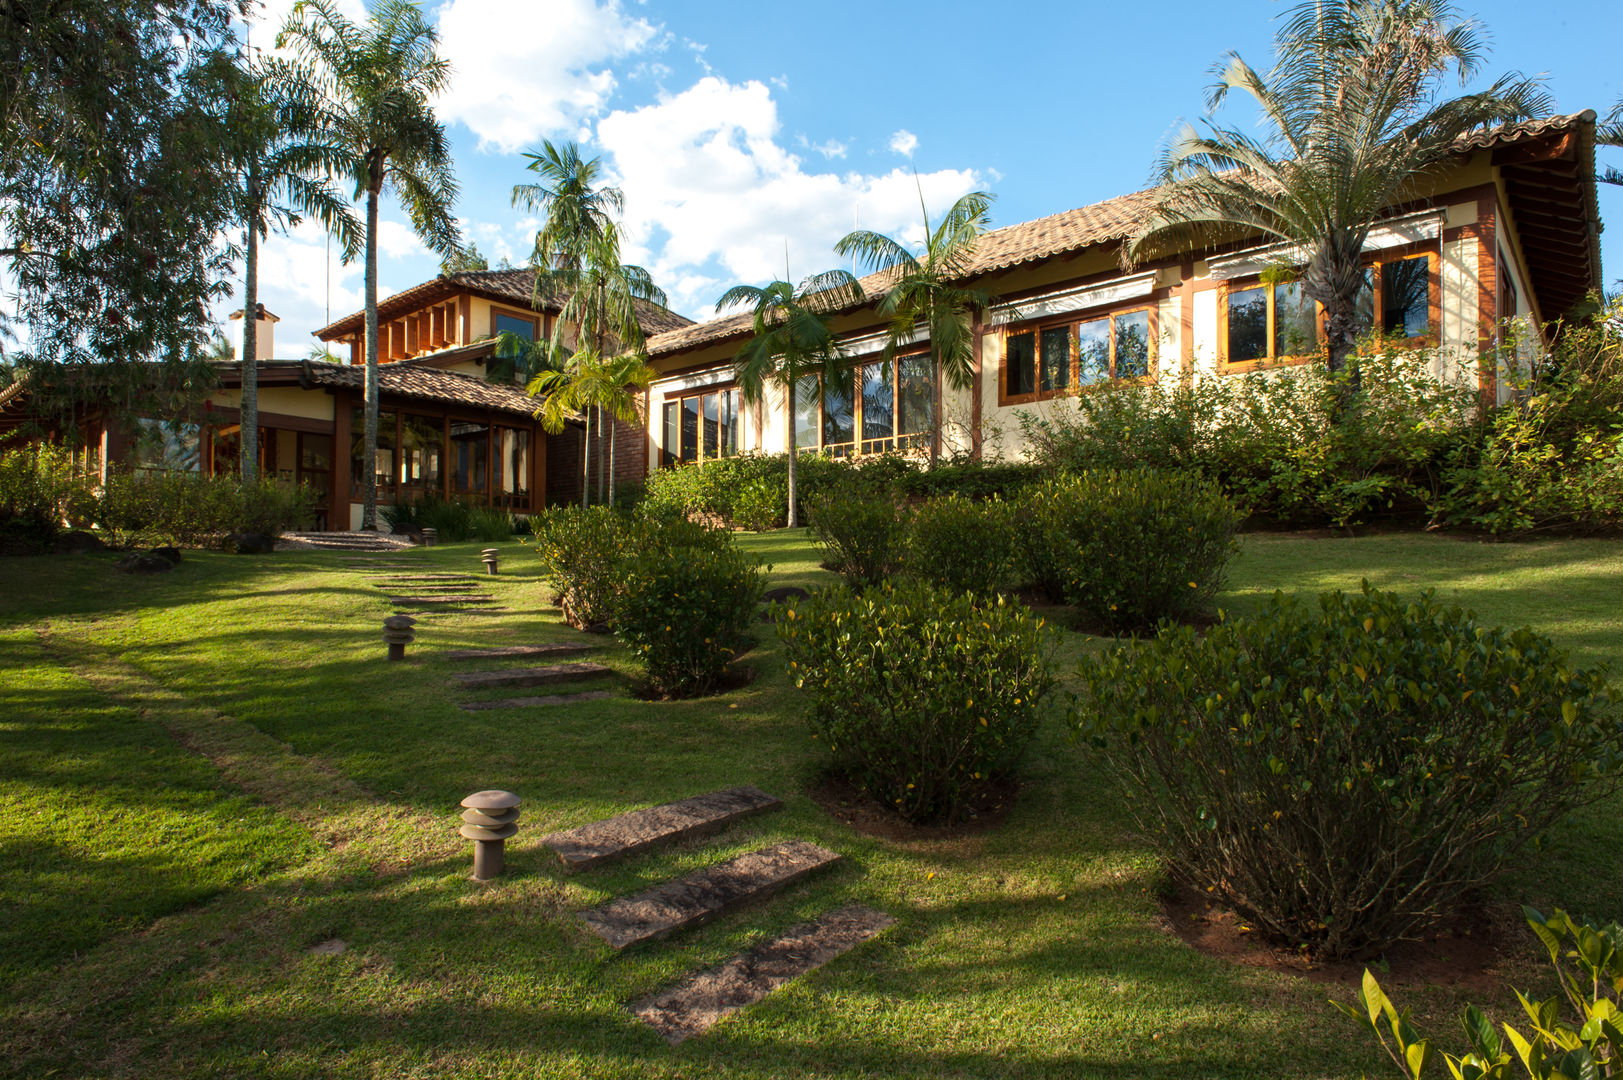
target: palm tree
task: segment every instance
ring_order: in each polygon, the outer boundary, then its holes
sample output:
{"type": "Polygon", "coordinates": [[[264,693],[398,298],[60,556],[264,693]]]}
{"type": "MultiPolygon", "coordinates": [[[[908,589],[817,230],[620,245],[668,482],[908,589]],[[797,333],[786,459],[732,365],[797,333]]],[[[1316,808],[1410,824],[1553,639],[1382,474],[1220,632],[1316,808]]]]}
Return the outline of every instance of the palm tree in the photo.
{"type": "Polygon", "coordinates": [[[1442,99],[1443,82],[1453,72],[1464,83],[1475,75],[1485,55],[1475,23],[1459,19],[1447,0],[1304,0],[1286,14],[1275,40],[1276,65],[1264,76],[1232,52],[1215,71],[1204,132],[1187,126],[1174,139],[1159,164],[1162,187],[1150,215],[1122,250],[1128,263],[1164,246],[1261,235],[1300,249],[1302,293],[1323,306],[1328,368],[1348,375],[1348,393],[1356,390],[1357,299],[1364,284],[1361,253],[1368,231],[1388,208],[1418,194],[1424,181],[1456,153],[1456,139],[1476,127],[1540,115],[1550,104],[1538,81],[1507,74],[1479,92],[1442,99]],[[1218,125],[1213,114],[1235,90],[1249,95],[1261,110],[1267,131],[1261,138],[1218,125]]]}
{"type": "MultiPolygon", "coordinates": [[[[933,229],[919,188],[925,240],[918,255],[893,238],[863,229],[848,234],[835,245],[835,252],[842,257],[854,257],[874,271],[893,274],[893,280],[877,311],[891,321],[885,355],[888,360],[897,348],[912,340],[921,322],[929,338],[933,377],[938,388],[943,380],[958,391],[971,387],[974,362],[974,323],[976,315],[996,305],[998,300],[985,290],[960,284],[969,275],[975,246],[989,224],[993,194],[977,191],[962,196],[933,229]]],[[[933,468],[939,458],[941,422],[938,408],[931,408],[930,462],[933,468]]]]}
{"type": "Polygon", "coordinates": [[[365,403],[362,529],[376,528],[378,395],[377,239],[379,198],[386,186],[400,199],[419,238],[434,252],[449,257],[460,250],[460,236],[452,211],[457,192],[446,131],[435,115],[431,101],[449,84],[450,64],[437,54],[438,34],[411,0],[386,0],[374,7],[363,27],[350,22],[329,0],[298,0],[277,40],[277,48],[292,48],[296,57],[310,66],[311,78],[324,97],[325,123],[341,153],[340,172],[354,182],[355,198],[366,197],[365,248],[365,403]]]}
{"type": "MultiPolygon", "coordinates": [[[[1617,148],[1623,148],[1623,99],[1620,99],[1597,128],[1597,142],[1601,145],[1617,148]]],[[[1623,186],[1623,170],[1616,166],[1607,165],[1599,177],[1602,182],[1623,186]]]]}
{"type": "MultiPolygon", "coordinates": [[[[235,173],[245,230],[245,255],[241,390],[241,428],[250,434],[258,431],[257,397],[258,243],[273,228],[284,229],[310,216],[340,240],[346,262],[359,253],[359,226],[349,206],[331,187],[330,174],[343,166],[342,151],[325,128],[322,106],[308,69],[276,58],[260,64],[250,62],[245,93],[237,104],[241,115],[235,129],[243,141],[235,173]]],[[[240,475],[245,482],[258,477],[258,437],[241,438],[240,475]]]]}
{"type": "Polygon", "coordinates": [[[808,376],[820,378],[824,385],[848,374],[837,336],[829,324],[829,313],[864,300],[863,291],[853,274],[837,269],[809,277],[796,287],[781,279],[764,286],[736,285],[717,301],[718,310],[747,305],[753,308],[753,338],[739,349],[734,361],[735,375],[746,402],[760,402],[766,382],[774,382],[784,391],[788,418],[787,527],[798,527],[796,397],[799,382],[808,376]]]}
{"type": "MultiPolygon", "coordinates": [[[[532,396],[544,396],[545,400],[538,414],[545,430],[554,434],[561,432],[568,418],[585,412],[589,430],[591,408],[597,410],[600,435],[605,413],[614,419],[629,423],[639,420],[640,390],[645,389],[657,374],[638,353],[622,353],[603,356],[586,348],[575,352],[565,365],[544,369],[531,380],[526,391],[532,396]]],[[[614,490],[611,427],[608,491],[605,503],[613,506],[614,490]]],[[[583,490],[583,508],[587,503],[587,493],[583,490]]]]}
{"type": "MultiPolygon", "coordinates": [[[[551,349],[556,358],[567,351],[566,334],[569,327],[576,329],[576,343],[590,358],[590,364],[600,364],[613,348],[639,358],[632,368],[645,365],[638,302],[666,305],[667,297],[644,268],[620,263],[620,236],[616,219],[623,209],[623,194],[618,188],[602,185],[601,158],[583,159],[573,142],[560,147],[546,140],[539,154],[528,154],[528,169],[540,175],[542,182],[514,186],[513,205],[545,215],[530,261],[538,268],[533,301],[538,308],[543,298],[567,296],[556,320],[551,349]]],[[[614,495],[615,426],[609,422],[607,443],[603,435],[605,410],[614,414],[618,395],[583,367],[572,376],[583,387],[599,387],[603,397],[576,397],[581,408],[596,410],[600,454],[599,485],[611,503],[614,495]]],[[[589,501],[591,419],[589,415],[583,450],[583,506],[589,501]]]]}

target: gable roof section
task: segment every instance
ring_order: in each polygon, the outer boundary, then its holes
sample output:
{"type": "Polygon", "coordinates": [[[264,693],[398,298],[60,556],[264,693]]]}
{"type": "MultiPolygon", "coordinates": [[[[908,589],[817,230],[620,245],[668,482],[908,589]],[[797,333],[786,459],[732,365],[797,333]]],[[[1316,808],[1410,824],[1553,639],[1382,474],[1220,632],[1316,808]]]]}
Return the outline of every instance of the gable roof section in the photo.
{"type": "MultiPolygon", "coordinates": [[[[436,277],[378,301],[379,323],[388,322],[435,303],[466,293],[532,310],[536,275],[534,270],[527,268],[501,270],[460,272],[436,277]]],[[[692,321],[659,305],[637,301],[639,316],[646,334],[652,335],[689,325],[692,321]]],[[[346,316],[313,333],[325,342],[361,332],[364,325],[364,310],[346,316]]],[[[538,310],[555,315],[562,306],[556,299],[546,299],[538,310]]]]}
{"type": "MultiPolygon", "coordinates": [[[[1076,253],[1091,246],[1127,240],[1142,223],[1153,205],[1156,189],[1147,189],[1027,222],[988,231],[978,241],[966,279],[1076,253]]],[[[1577,213],[1578,219],[1567,223],[1581,235],[1588,234],[1589,266],[1583,275],[1592,289],[1601,281],[1598,240],[1600,229],[1594,189],[1594,110],[1521,122],[1468,133],[1456,141],[1456,151],[1462,155],[1484,150],[1495,151],[1553,139],[1564,153],[1576,154],[1565,210],[1577,213]],[[1587,176],[1587,207],[1581,196],[1587,176]],[[1587,165],[1582,147],[1587,142],[1587,165]]],[[[668,355],[715,342],[748,336],[754,327],[751,313],[741,313],[673,329],[648,340],[650,356],[668,355]]],[[[867,300],[842,306],[838,311],[854,311],[882,297],[889,288],[888,274],[876,273],[859,279],[867,300]]],[[[1553,290],[1556,303],[1545,308],[1562,313],[1587,290],[1580,287],[1572,298],[1571,287],[1553,290]]],[[[1535,280],[1534,287],[1542,296],[1551,283],[1535,280]]]]}

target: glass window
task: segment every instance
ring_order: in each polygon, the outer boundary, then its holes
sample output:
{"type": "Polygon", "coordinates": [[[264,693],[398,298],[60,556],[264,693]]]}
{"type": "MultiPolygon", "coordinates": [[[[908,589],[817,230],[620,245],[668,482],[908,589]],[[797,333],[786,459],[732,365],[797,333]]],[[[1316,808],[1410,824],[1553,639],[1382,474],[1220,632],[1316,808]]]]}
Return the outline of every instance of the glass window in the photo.
{"type": "Polygon", "coordinates": [[[409,415],[403,415],[401,422],[401,482],[403,491],[418,497],[429,493],[438,494],[443,490],[443,477],[444,429],[442,419],[409,415]]]}
{"type": "Polygon", "coordinates": [[[1110,322],[1107,318],[1082,322],[1078,327],[1077,337],[1079,357],[1078,374],[1078,386],[1088,386],[1107,380],[1110,376],[1110,322]]]}
{"type": "Polygon", "coordinates": [[[1365,267],[1361,273],[1361,285],[1357,296],[1354,317],[1356,333],[1360,335],[1369,333],[1374,324],[1375,271],[1373,267],[1365,267]]]}
{"type": "Polygon", "coordinates": [[[495,334],[510,333],[526,341],[534,341],[534,321],[530,318],[510,315],[499,312],[495,312],[493,316],[493,325],[495,334]]]}
{"type": "Polygon", "coordinates": [[[825,448],[844,447],[847,451],[854,438],[854,380],[846,378],[831,381],[824,389],[822,397],[823,423],[823,444],[825,448]]]}
{"type": "Polygon", "coordinates": [[[1071,329],[1068,325],[1044,329],[1040,334],[1040,386],[1043,391],[1063,390],[1069,387],[1071,368],[1071,329]]]}
{"type": "Polygon", "coordinates": [[[862,393],[861,419],[863,452],[879,452],[889,448],[888,441],[896,434],[895,419],[895,387],[889,372],[889,364],[881,362],[864,365],[860,370],[862,393]]]}
{"type": "MultiPolygon", "coordinates": [[[[377,453],[375,467],[377,489],[380,497],[386,494],[392,501],[394,490],[394,479],[396,464],[396,414],[392,411],[380,411],[378,417],[377,453]]],[[[365,406],[358,406],[352,409],[351,426],[351,474],[352,490],[358,497],[364,486],[365,406]]]]}
{"type": "Polygon", "coordinates": [[[200,425],[147,418],[137,418],[133,431],[131,463],[138,470],[156,472],[198,472],[201,466],[202,432],[200,425]]]}
{"type": "Polygon", "coordinates": [[[661,449],[661,467],[673,466],[678,460],[681,441],[681,401],[668,401],[663,404],[663,441],[661,449]]]}
{"type": "Polygon", "coordinates": [[[820,417],[820,383],[816,376],[802,376],[796,385],[794,417],[795,430],[794,435],[797,449],[816,449],[819,445],[820,417]]]}
{"type": "Polygon", "coordinates": [[[741,439],[742,409],[741,394],[737,389],[722,391],[720,407],[719,434],[722,456],[734,456],[739,452],[741,439]]]}
{"type": "Polygon", "coordinates": [[[1380,271],[1381,292],[1382,330],[1385,334],[1407,337],[1421,336],[1429,333],[1429,260],[1426,255],[1383,264],[1380,271]]]}
{"type": "Polygon", "coordinates": [[[1227,356],[1228,362],[1241,362],[1268,358],[1267,291],[1262,286],[1248,289],[1230,291],[1228,298],[1228,327],[1227,356]]]}
{"type": "Polygon", "coordinates": [[[698,459],[699,435],[699,413],[700,401],[698,397],[689,397],[682,400],[681,431],[679,458],[683,461],[693,461],[698,459]]]}
{"type": "Polygon", "coordinates": [[[530,446],[530,431],[498,427],[495,433],[495,453],[493,463],[493,488],[499,505],[521,510],[529,508],[530,446]]]}
{"type": "Polygon", "coordinates": [[[720,457],[719,435],[721,395],[714,393],[701,396],[702,436],[701,457],[711,458],[720,457]]]}
{"type": "Polygon", "coordinates": [[[489,437],[489,428],[487,424],[465,421],[452,421],[450,425],[451,487],[453,494],[472,495],[483,495],[487,492],[489,437]]]}
{"type": "Polygon", "coordinates": [[[1317,310],[1315,302],[1304,295],[1299,282],[1275,284],[1274,289],[1275,314],[1274,357],[1302,356],[1313,352],[1317,346],[1317,310]]]}
{"type": "Polygon", "coordinates": [[[931,359],[926,353],[899,358],[897,365],[897,412],[896,429],[898,435],[915,435],[929,433],[932,429],[934,394],[931,359]]]}
{"type": "Polygon", "coordinates": [[[1149,376],[1150,370],[1150,315],[1146,309],[1114,316],[1114,363],[1113,374],[1115,378],[1137,378],[1149,376]]]}
{"type": "Polygon", "coordinates": [[[1036,336],[1029,332],[1008,335],[1006,342],[1005,368],[1006,374],[1005,395],[1010,396],[1035,394],[1037,388],[1036,373],[1036,336]]]}

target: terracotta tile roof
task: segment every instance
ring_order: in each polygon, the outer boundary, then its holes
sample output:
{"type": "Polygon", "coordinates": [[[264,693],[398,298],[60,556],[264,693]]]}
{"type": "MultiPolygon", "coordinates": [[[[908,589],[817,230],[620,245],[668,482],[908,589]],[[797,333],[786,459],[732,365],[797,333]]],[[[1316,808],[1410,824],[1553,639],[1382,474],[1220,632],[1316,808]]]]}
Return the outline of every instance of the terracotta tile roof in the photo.
{"type": "MultiPolygon", "coordinates": [[[[1156,189],[1147,189],[1023,223],[989,231],[979,239],[967,277],[974,277],[1044,260],[1100,244],[1120,241],[1130,236],[1145,217],[1155,198],[1156,189]]],[[[1469,133],[1455,142],[1460,153],[1468,153],[1569,131],[1594,122],[1596,114],[1589,110],[1579,113],[1527,121],[1469,133]]],[[[648,345],[650,356],[666,355],[708,343],[747,336],[754,322],[748,312],[684,326],[650,338],[648,345]]],[[[884,295],[888,285],[885,274],[871,274],[859,280],[870,302],[884,295]]],[[[849,304],[843,310],[858,310],[862,304],[849,304]]]]}
{"type": "MultiPolygon", "coordinates": [[[[396,362],[379,366],[379,393],[385,395],[463,405],[529,417],[537,410],[538,403],[518,387],[488,382],[482,378],[411,362],[396,362]]],[[[304,363],[301,382],[306,385],[364,390],[365,366],[311,361],[304,363]]]]}
{"type": "MultiPolygon", "coordinates": [[[[535,282],[535,272],[527,267],[503,270],[460,272],[435,278],[411,287],[379,301],[380,322],[387,322],[464,292],[526,308],[531,308],[535,282]]],[[[689,325],[692,321],[659,305],[639,301],[637,305],[644,332],[650,336],[689,325]]],[[[314,332],[314,336],[326,341],[354,334],[362,330],[364,323],[364,310],[346,316],[314,332]]],[[[556,299],[546,299],[539,309],[555,315],[563,305],[556,299]]]]}

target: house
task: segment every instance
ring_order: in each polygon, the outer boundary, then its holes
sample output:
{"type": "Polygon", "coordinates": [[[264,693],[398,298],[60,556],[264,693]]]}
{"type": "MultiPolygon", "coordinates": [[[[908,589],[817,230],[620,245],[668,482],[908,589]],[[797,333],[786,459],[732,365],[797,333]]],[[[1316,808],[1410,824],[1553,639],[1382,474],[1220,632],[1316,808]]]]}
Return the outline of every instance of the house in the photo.
{"type": "MultiPolygon", "coordinates": [[[[498,362],[496,335],[507,331],[532,341],[554,331],[560,302],[534,302],[534,271],[500,270],[443,275],[380,301],[377,493],[381,505],[436,496],[473,501],[526,513],[580,496],[583,425],[573,424],[557,435],[545,432],[534,417],[537,404],[498,362]]],[[[275,360],[275,316],[260,306],[258,313],[258,436],[264,476],[309,485],[317,491],[319,528],[354,529],[360,524],[364,411],[364,312],[353,313],[316,332],[338,360],[275,360]]],[[[215,365],[213,384],[199,406],[182,415],[163,407],[148,408],[149,418],[123,423],[92,401],[75,410],[76,440],[87,466],[104,472],[111,465],[224,473],[238,468],[241,433],[241,362],[215,365]]],[[[0,434],[34,418],[28,388],[20,383],[0,392],[0,434]]],[[[640,429],[623,425],[616,454],[626,475],[641,475],[646,469],[640,429]]],[[[690,321],[655,305],[644,305],[643,320],[651,333],[679,328],[690,321]]]]}
{"type": "MultiPolygon", "coordinates": [[[[842,385],[796,388],[799,448],[845,456],[925,448],[939,411],[943,453],[1007,459],[1024,456],[1019,416],[1049,411],[1066,398],[1106,383],[1213,379],[1307,361],[1315,348],[1317,313],[1293,284],[1265,285],[1259,275],[1280,254],[1272,247],[1238,244],[1182,252],[1123,271],[1119,248],[1143,221],[1154,194],[1144,191],[987,233],[979,241],[967,279],[1006,302],[1003,312],[975,326],[976,354],[971,387],[963,391],[935,384],[922,336],[883,362],[886,333],[874,303],[887,287],[883,274],[861,280],[868,301],[838,311],[833,321],[854,368],[842,385]]],[[[1481,131],[1460,139],[1455,160],[1413,201],[1391,208],[1366,242],[1369,316],[1388,339],[1429,348],[1436,377],[1474,383],[1487,401],[1505,401],[1511,391],[1492,362],[1479,362],[1500,340],[1511,317],[1542,328],[1602,285],[1594,164],[1595,112],[1588,111],[1481,131]]],[[[731,359],[751,335],[752,317],[746,313],[675,328],[649,338],[648,351],[658,375],[648,394],[649,469],[737,453],[787,450],[785,394],[770,388],[757,406],[745,405],[733,378],[731,359]]]]}

